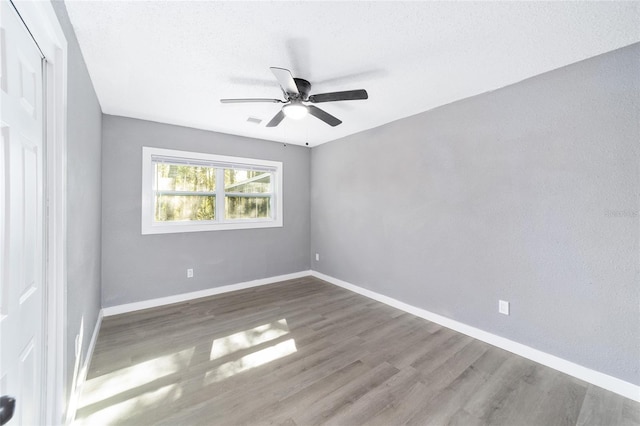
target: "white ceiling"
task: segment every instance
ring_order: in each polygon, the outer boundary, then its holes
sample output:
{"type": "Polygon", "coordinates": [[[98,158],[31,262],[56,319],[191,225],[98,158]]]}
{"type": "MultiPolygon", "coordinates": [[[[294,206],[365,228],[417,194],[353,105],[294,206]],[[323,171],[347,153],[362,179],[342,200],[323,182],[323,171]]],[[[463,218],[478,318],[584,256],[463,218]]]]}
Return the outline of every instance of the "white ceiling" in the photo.
{"type": "Polygon", "coordinates": [[[282,142],[314,146],[465,98],[511,84],[535,75],[640,41],[640,2],[304,2],[70,1],[65,2],[104,113],[132,117],[282,142]],[[369,100],[317,104],[344,122],[335,129],[310,116],[298,121],[286,118],[276,129],[264,126],[278,112],[279,104],[220,104],[218,99],[252,97],[281,98],[281,92],[269,66],[289,68],[295,77],[307,78],[312,84],[311,94],[363,88],[369,92],[369,100]],[[259,125],[247,121],[249,116],[264,120],[259,125]]]}

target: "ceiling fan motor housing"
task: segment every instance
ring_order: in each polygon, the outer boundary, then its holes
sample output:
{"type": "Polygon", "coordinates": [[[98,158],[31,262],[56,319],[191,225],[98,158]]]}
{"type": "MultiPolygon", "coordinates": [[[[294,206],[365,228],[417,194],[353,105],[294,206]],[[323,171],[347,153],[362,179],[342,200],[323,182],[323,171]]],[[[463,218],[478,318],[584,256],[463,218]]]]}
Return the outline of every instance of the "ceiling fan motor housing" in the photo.
{"type": "MultiPolygon", "coordinates": [[[[298,78],[294,78],[295,83],[298,89],[299,95],[297,98],[301,100],[307,100],[308,98],[311,87],[311,83],[308,81],[304,79],[298,78]]],[[[290,93],[291,98],[295,98],[295,95],[291,94],[290,93]]]]}

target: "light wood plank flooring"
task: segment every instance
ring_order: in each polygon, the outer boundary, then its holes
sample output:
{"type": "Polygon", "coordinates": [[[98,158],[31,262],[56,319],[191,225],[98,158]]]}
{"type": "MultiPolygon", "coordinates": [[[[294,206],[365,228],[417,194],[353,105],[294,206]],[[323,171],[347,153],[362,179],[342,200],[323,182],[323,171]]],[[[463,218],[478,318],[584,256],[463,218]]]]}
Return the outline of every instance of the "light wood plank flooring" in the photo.
{"type": "Polygon", "coordinates": [[[77,424],[190,425],[282,424],[287,425],[426,425],[640,425],[640,404],[474,339],[311,277],[299,279],[104,319],[77,413],[77,424]]]}

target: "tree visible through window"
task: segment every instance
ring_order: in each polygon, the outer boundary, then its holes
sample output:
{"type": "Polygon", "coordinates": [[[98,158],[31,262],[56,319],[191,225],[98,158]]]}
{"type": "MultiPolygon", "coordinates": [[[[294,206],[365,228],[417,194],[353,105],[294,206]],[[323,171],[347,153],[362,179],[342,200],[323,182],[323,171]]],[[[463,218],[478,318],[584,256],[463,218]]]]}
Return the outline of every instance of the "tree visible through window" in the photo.
{"type": "Polygon", "coordinates": [[[230,219],[261,218],[270,217],[270,209],[271,173],[248,170],[226,169],[224,173],[225,209],[225,218],[230,219]]]}
{"type": "Polygon", "coordinates": [[[156,194],[155,199],[155,221],[207,220],[215,220],[216,186],[216,169],[212,167],[182,165],[162,163],[155,163],[156,194]]]}

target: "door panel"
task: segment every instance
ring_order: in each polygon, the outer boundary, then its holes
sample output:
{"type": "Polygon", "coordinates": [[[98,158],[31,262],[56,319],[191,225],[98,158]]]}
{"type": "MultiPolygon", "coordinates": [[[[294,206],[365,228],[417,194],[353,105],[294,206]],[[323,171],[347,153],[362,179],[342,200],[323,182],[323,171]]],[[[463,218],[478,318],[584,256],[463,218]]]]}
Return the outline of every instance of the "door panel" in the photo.
{"type": "MultiPolygon", "coordinates": [[[[5,228],[8,221],[7,208],[7,204],[8,182],[6,173],[8,173],[9,167],[8,161],[9,161],[8,149],[9,145],[9,127],[0,122],[0,141],[2,144],[0,148],[0,205],[2,213],[0,224],[0,280],[2,284],[0,287],[0,322],[8,312],[8,303],[9,291],[8,278],[5,265],[8,254],[8,238],[6,238],[5,228]]],[[[0,352],[0,376],[4,370],[1,366],[2,355],[0,352]]],[[[3,383],[6,384],[6,377],[2,376],[3,383]]],[[[0,396],[6,394],[1,391],[0,396]]],[[[2,337],[0,334],[0,342],[2,337]]]]}
{"type": "Polygon", "coordinates": [[[5,36],[5,32],[4,28],[0,28],[0,90],[7,92],[6,77],[7,74],[6,69],[6,59],[5,36]]]}
{"type": "Polygon", "coordinates": [[[40,179],[38,159],[39,155],[37,146],[29,141],[23,140],[20,147],[22,159],[22,169],[24,177],[22,192],[24,196],[23,200],[24,204],[23,243],[22,251],[23,255],[23,261],[21,268],[24,273],[22,280],[23,291],[19,302],[24,303],[27,292],[33,292],[41,281],[37,272],[39,268],[37,264],[40,259],[38,255],[41,251],[39,245],[41,239],[37,237],[40,231],[40,221],[38,217],[40,212],[39,203],[42,196],[38,188],[40,179]]]}
{"type": "Polygon", "coordinates": [[[17,396],[17,401],[20,401],[21,424],[28,425],[40,424],[36,415],[40,408],[38,391],[37,390],[37,376],[38,372],[37,363],[38,363],[35,345],[33,340],[30,340],[19,357],[18,375],[21,385],[20,392],[17,396]]]}
{"type": "Polygon", "coordinates": [[[1,0],[0,29],[0,79],[1,113],[0,122],[2,141],[0,156],[1,177],[0,192],[3,213],[0,223],[1,246],[0,273],[2,288],[0,295],[0,383],[2,394],[16,397],[16,412],[8,425],[29,425],[42,423],[44,381],[43,377],[44,317],[44,230],[43,189],[44,185],[43,90],[42,57],[32,38],[8,0],[1,0]]]}

